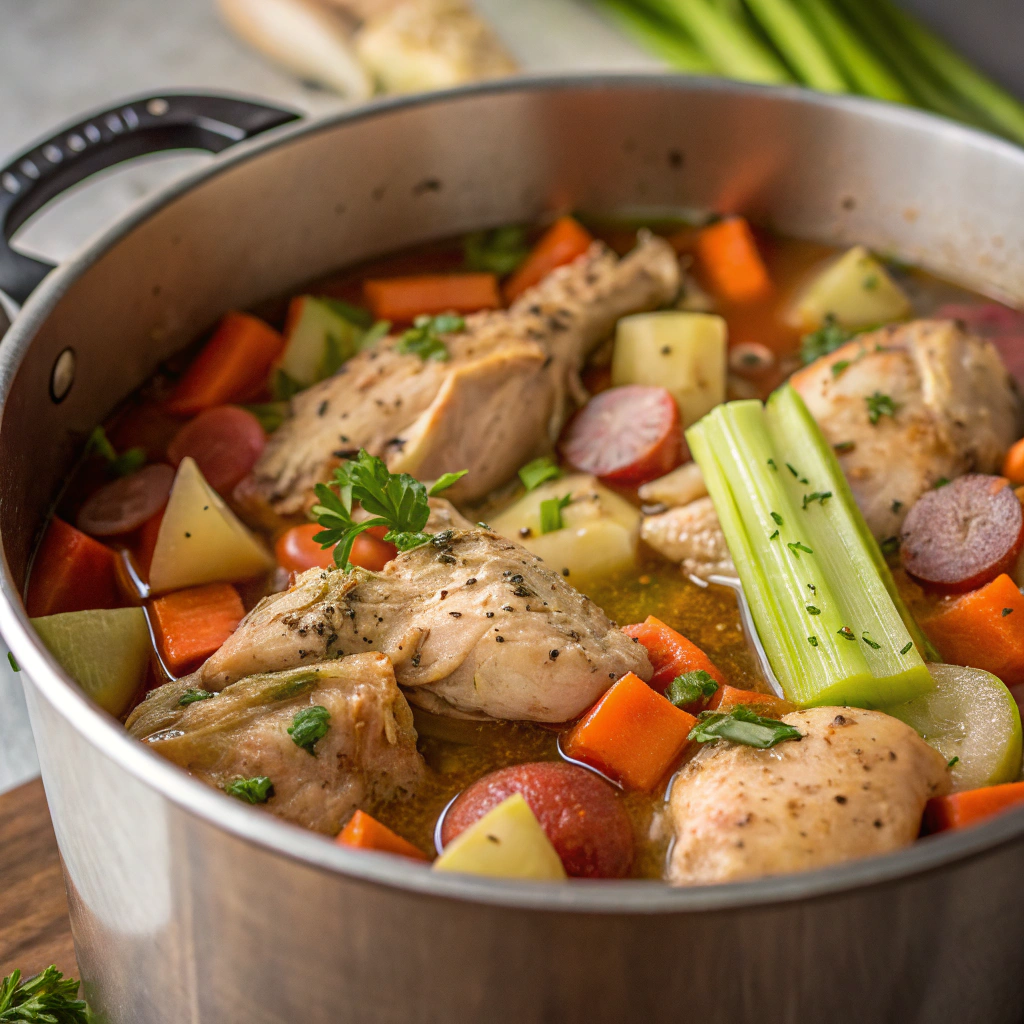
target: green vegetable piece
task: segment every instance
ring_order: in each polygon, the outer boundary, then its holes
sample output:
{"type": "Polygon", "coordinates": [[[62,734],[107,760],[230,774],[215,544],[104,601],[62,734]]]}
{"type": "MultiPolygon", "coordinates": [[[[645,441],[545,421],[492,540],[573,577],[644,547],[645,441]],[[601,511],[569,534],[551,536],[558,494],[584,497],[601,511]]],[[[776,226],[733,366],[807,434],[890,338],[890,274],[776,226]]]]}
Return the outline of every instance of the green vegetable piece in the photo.
{"type": "Polygon", "coordinates": [[[509,226],[486,231],[475,232],[466,236],[463,244],[466,269],[481,272],[491,272],[500,277],[510,274],[518,268],[530,251],[524,228],[516,226],[509,226]]]}
{"type": "Polygon", "coordinates": [[[224,792],[229,795],[253,805],[263,803],[274,795],[274,787],[270,779],[264,776],[258,776],[249,778],[240,778],[227,783],[224,787],[224,792]]]}
{"type": "Polygon", "coordinates": [[[894,417],[901,406],[888,395],[876,391],[871,395],[866,397],[865,401],[867,405],[869,420],[875,426],[883,415],[894,417]]]}
{"type": "Polygon", "coordinates": [[[293,741],[296,745],[306,750],[311,756],[316,756],[315,744],[327,734],[329,727],[330,713],[326,707],[316,705],[301,710],[294,716],[292,724],[287,730],[293,741]]]}
{"type": "Polygon", "coordinates": [[[339,317],[363,331],[369,331],[374,324],[373,317],[370,311],[362,307],[351,304],[342,300],[326,297],[319,297],[316,301],[329,309],[339,317]]]}
{"type": "Polygon", "coordinates": [[[382,320],[374,323],[359,339],[359,347],[360,351],[366,350],[373,347],[379,340],[387,336],[392,326],[390,321],[382,320]]]}
{"type": "Polygon", "coordinates": [[[396,347],[396,351],[406,354],[415,354],[425,361],[429,359],[440,361],[447,361],[451,354],[440,335],[462,331],[465,326],[463,317],[445,314],[437,316],[419,316],[414,320],[413,327],[403,333],[396,347]]]}
{"type": "MultiPolygon", "coordinates": [[[[829,313],[825,316],[823,325],[816,330],[802,336],[800,355],[804,365],[809,364],[821,357],[830,354],[852,339],[856,335],[837,324],[834,314],[829,313]]],[[[837,375],[835,365],[832,373],[837,375]]],[[[844,369],[850,364],[845,362],[844,369]]]]}
{"type": "Polygon", "coordinates": [[[367,311],[338,300],[305,295],[294,301],[292,309],[298,309],[297,316],[290,316],[287,343],[279,360],[274,384],[275,396],[282,399],[290,397],[289,391],[304,389],[335,374],[341,366],[359,350],[361,337],[371,326],[372,318],[367,311]]]}
{"type": "Polygon", "coordinates": [[[552,479],[556,479],[562,476],[562,471],[556,462],[549,456],[542,456],[528,463],[519,469],[518,474],[527,491],[532,491],[545,482],[552,479]]]}
{"type": "Polygon", "coordinates": [[[768,749],[786,740],[801,740],[803,735],[793,726],[777,720],[759,716],[743,705],[738,705],[727,713],[705,712],[700,715],[698,723],[689,733],[688,740],[701,743],[724,739],[735,743],[762,749],[768,749]]]}
{"type": "Polygon", "coordinates": [[[602,10],[627,34],[674,70],[692,74],[714,74],[717,70],[716,65],[700,50],[687,39],[681,36],[676,26],[669,24],[656,14],[648,12],[628,0],[592,0],[602,10]]]}
{"type": "Polygon", "coordinates": [[[275,402],[287,402],[306,387],[299,381],[289,375],[284,369],[278,368],[272,373],[270,384],[271,393],[275,402]]]}
{"type": "Polygon", "coordinates": [[[265,432],[269,434],[277,430],[288,416],[288,403],[283,401],[276,401],[267,403],[246,405],[242,407],[256,417],[265,432]]]}
{"type": "Polygon", "coordinates": [[[665,692],[667,699],[677,707],[684,708],[695,703],[700,700],[710,697],[719,689],[718,685],[706,670],[695,670],[678,676],[670,683],[665,692]]]}
{"type": "Polygon", "coordinates": [[[108,472],[114,476],[126,476],[137,471],[147,462],[146,451],[140,447],[132,447],[119,455],[107,437],[102,426],[96,426],[92,432],[86,447],[86,452],[97,455],[106,462],[108,472]]]}
{"type": "Polygon", "coordinates": [[[79,987],[79,980],[65,977],[55,966],[51,965],[40,973],[21,983],[21,971],[16,970],[0,982],[0,1021],[12,1024],[88,1024],[90,1017],[85,1001],[76,998],[79,987]]]}
{"type": "Polygon", "coordinates": [[[428,496],[433,497],[438,495],[452,486],[467,474],[469,470],[445,473],[432,484],[428,491],[428,496]]]}
{"type": "Polygon", "coordinates": [[[542,534],[554,532],[563,528],[562,510],[572,501],[571,493],[563,496],[542,501],[539,506],[540,528],[542,534]]]}
{"type": "Polygon", "coordinates": [[[8,651],[7,655],[9,663],[11,667],[14,672],[20,672],[20,667],[15,658],[12,652],[8,651]]]}
{"type": "Polygon", "coordinates": [[[181,696],[176,703],[181,707],[187,706],[193,703],[209,699],[215,696],[215,694],[200,688],[188,688],[181,696]]]}

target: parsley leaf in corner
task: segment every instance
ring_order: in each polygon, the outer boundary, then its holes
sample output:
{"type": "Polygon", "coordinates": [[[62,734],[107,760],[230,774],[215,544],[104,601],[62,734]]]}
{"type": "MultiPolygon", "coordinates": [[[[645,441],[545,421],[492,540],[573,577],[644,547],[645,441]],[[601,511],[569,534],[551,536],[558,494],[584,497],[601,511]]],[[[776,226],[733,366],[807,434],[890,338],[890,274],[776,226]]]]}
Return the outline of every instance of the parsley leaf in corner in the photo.
{"type": "Polygon", "coordinates": [[[66,978],[55,966],[51,965],[38,975],[21,982],[21,972],[16,970],[0,982],[0,1023],[9,1024],[88,1024],[89,1016],[86,1003],[76,998],[79,987],[78,979],[66,978]]]}

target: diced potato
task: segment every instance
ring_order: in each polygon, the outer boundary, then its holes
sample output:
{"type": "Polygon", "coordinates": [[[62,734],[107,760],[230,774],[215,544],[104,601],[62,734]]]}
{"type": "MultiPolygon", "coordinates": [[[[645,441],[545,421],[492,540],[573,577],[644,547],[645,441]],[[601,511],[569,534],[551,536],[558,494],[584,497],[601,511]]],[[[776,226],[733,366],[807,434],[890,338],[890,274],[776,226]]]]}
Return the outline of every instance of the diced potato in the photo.
{"type": "Polygon", "coordinates": [[[94,701],[115,717],[121,716],[144,681],[151,653],[150,633],[143,608],[133,607],[108,610],[88,610],[56,614],[32,619],[32,624],[52,655],[94,701]]]}
{"type": "Polygon", "coordinates": [[[678,467],[666,475],[642,485],[637,494],[644,503],[658,503],[673,507],[687,505],[697,499],[707,495],[707,491],[699,465],[693,460],[678,467]]]}
{"type": "Polygon", "coordinates": [[[206,481],[194,460],[188,456],[180,464],[174,480],[155,546],[150,569],[150,591],[155,594],[215,582],[234,582],[257,576],[274,568],[274,559],[254,534],[247,529],[206,481]]]}
{"type": "Polygon", "coordinates": [[[612,365],[612,385],[636,384],[664,387],[673,395],[679,408],[684,430],[725,399],[727,327],[722,317],[703,313],[679,311],[661,311],[624,317],[618,321],[612,365]]]}
{"type": "Polygon", "coordinates": [[[908,299],[880,262],[862,246],[855,246],[831,263],[812,280],[797,300],[790,317],[794,325],[805,331],[817,330],[829,315],[841,326],[853,330],[876,326],[904,318],[910,313],[911,307],[908,299]]]}
{"type": "Polygon", "coordinates": [[[361,330],[337,311],[329,301],[307,296],[301,297],[297,320],[289,331],[286,347],[277,365],[295,382],[306,387],[335,373],[340,365],[357,351],[361,330]]]}
{"type": "Polygon", "coordinates": [[[492,877],[558,881],[567,879],[562,862],[522,794],[516,793],[495,807],[453,840],[433,863],[433,870],[483,875],[492,877]]]}
{"type": "Polygon", "coordinates": [[[505,511],[490,520],[495,531],[516,541],[540,557],[553,569],[564,573],[574,587],[635,564],[638,542],[640,511],[588,474],[574,474],[547,482],[523,496],[505,511]],[[562,497],[571,495],[571,502],[562,509],[563,529],[541,534],[540,506],[543,501],[562,497]]]}

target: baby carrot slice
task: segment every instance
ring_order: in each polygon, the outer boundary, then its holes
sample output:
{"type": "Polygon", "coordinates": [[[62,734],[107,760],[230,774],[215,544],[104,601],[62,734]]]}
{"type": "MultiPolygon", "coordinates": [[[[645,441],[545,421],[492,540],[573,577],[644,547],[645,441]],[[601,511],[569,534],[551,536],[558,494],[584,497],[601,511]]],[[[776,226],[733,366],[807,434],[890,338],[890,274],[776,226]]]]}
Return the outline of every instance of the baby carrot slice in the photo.
{"type": "Polygon", "coordinates": [[[772,285],[748,222],[742,217],[734,216],[725,218],[700,231],[696,241],[696,249],[699,269],[704,274],[711,289],[715,294],[730,302],[747,303],[765,298],[772,292],[772,285]]]}
{"type": "Polygon", "coordinates": [[[421,850],[372,817],[361,810],[356,810],[352,817],[339,834],[336,841],[339,845],[400,855],[422,861],[430,860],[421,850]]]}
{"type": "Polygon", "coordinates": [[[721,688],[726,685],[726,678],[702,650],[682,635],[654,616],[648,616],[644,622],[623,627],[624,632],[645,647],[655,672],[649,685],[660,693],[678,676],[691,671],[702,670],[707,672],[721,688]]]}
{"type": "Polygon", "coordinates": [[[495,309],[501,305],[496,276],[490,273],[465,273],[410,276],[365,281],[363,286],[365,300],[378,320],[407,323],[422,315],[436,315],[446,313],[470,313],[485,309],[495,309]]]}
{"type": "Polygon", "coordinates": [[[244,615],[244,609],[238,593],[231,584],[207,584],[170,593],[153,601],[150,607],[155,632],[162,656],[169,671],[178,676],[194,669],[219,648],[234,631],[244,615]]]}
{"type": "Polygon", "coordinates": [[[55,516],[48,526],[32,567],[26,602],[28,614],[33,618],[59,613],[95,609],[111,609],[119,606],[115,567],[116,555],[112,550],[55,516]]]}
{"type": "Polygon", "coordinates": [[[925,807],[925,829],[930,833],[967,827],[985,820],[1005,810],[1024,804],[1024,782],[1013,782],[970,790],[931,799],[925,807]]]}
{"type": "Polygon", "coordinates": [[[563,216],[557,220],[540,239],[522,264],[503,286],[505,301],[510,303],[529,288],[537,284],[552,271],[558,267],[572,262],[587,251],[595,239],[580,223],[570,216],[563,216]]]}

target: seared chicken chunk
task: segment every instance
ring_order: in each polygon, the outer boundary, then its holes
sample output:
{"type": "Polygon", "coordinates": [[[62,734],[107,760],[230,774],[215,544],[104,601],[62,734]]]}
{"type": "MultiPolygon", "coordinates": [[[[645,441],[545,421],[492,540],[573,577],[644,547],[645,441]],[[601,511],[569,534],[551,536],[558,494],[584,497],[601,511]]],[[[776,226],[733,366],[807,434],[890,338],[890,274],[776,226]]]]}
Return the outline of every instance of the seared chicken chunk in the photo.
{"type": "Polygon", "coordinates": [[[907,725],[881,712],[822,706],[786,715],[782,720],[800,730],[803,737],[763,750],[719,740],[703,749],[674,779],[669,802],[676,836],[668,871],[669,881],[677,885],[709,884],[812,869],[905,847],[917,838],[926,800],[949,791],[949,775],[944,758],[907,725]]]}
{"type": "Polygon", "coordinates": [[[641,525],[641,539],[667,558],[679,563],[684,573],[705,580],[716,574],[734,576],[736,572],[711,499],[706,496],[658,514],[645,516],[641,525]]]}
{"type": "Polygon", "coordinates": [[[192,685],[218,691],[250,673],[273,671],[363,650],[382,651],[394,662],[396,676],[412,704],[453,717],[563,722],[578,716],[627,670],[649,679],[652,671],[645,650],[616,628],[603,612],[522,547],[489,531],[457,530],[438,534],[430,544],[399,555],[381,573],[310,570],[300,575],[291,589],[264,599],[243,621],[233,635],[196,673],[192,685]]]}
{"type": "Polygon", "coordinates": [[[860,336],[794,375],[792,380],[829,442],[838,446],[838,458],[872,533],[880,540],[897,535],[905,515],[918,498],[943,478],[951,479],[968,472],[997,473],[1007,449],[1021,433],[1021,400],[994,346],[950,321],[917,320],[906,324],[894,325],[860,336]]]}
{"type": "Polygon", "coordinates": [[[187,691],[198,687],[194,675],[154,689],[127,720],[128,732],[209,785],[223,788],[235,780],[266,776],[274,786],[266,808],[288,822],[334,836],[358,806],[364,807],[414,793],[426,770],[417,748],[411,710],[396,684],[390,659],[380,654],[360,654],[288,671],[249,676],[234,682],[212,697],[180,705],[187,691]],[[309,750],[297,744],[288,732],[297,713],[318,705],[329,712],[326,733],[309,750]]]}
{"type": "Polygon", "coordinates": [[[293,398],[290,417],[272,436],[251,475],[235,491],[236,506],[252,521],[268,524],[304,510],[311,503],[314,484],[328,480],[333,468],[362,448],[385,459],[393,472],[408,472],[424,480],[464,468],[470,471],[448,494],[454,500],[476,500],[507,480],[530,458],[550,448],[573,405],[584,395],[577,375],[587,355],[625,314],[654,309],[671,301],[679,287],[679,266],[672,248],[662,239],[645,235],[633,252],[621,259],[599,244],[522,295],[508,310],[483,312],[465,318],[465,330],[443,337],[450,358],[442,361],[400,351],[400,337],[389,337],[349,360],[337,374],[293,398]]]}

